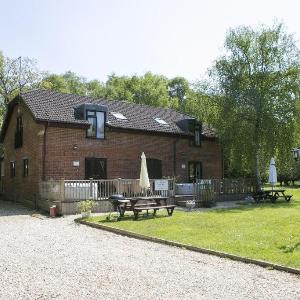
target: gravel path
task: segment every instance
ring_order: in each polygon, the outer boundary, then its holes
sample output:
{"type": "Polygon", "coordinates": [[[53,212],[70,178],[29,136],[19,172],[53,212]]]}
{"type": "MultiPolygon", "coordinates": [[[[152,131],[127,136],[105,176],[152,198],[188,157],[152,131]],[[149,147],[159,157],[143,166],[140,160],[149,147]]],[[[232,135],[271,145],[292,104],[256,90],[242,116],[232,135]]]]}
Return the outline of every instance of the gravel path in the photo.
{"type": "Polygon", "coordinates": [[[120,236],[74,223],[74,216],[52,219],[37,215],[31,216],[32,212],[20,206],[0,201],[0,299],[7,299],[171,299],[300,299],[300,278],[283,272],[268,270],[255,266],[207,255],[192,252],[185,250],[120,236]]]}

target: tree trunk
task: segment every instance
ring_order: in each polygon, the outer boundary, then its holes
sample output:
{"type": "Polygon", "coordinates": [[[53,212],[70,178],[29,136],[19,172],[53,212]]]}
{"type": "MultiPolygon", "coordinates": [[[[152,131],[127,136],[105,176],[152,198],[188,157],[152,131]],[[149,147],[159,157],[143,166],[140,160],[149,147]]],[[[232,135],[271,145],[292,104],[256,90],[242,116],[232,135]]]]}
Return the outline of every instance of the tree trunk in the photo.
{"type": "Polygon", "coordinates": [[[260,150],[256,149],[255,159],[256,159],[255,169],[256,181],[256,190],[259,191],[261,190],[261,185],[260,168],[259,151],[260,150]]]}

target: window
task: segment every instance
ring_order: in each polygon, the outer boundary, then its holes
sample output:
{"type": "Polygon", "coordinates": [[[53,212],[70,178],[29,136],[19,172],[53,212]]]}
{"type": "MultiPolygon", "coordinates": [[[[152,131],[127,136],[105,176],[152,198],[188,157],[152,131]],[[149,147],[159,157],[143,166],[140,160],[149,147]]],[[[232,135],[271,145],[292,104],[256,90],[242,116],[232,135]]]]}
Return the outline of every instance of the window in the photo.
{"type": "Polygon", "coordinates": [[[169,124],[164,120],[160,118],[155,118],[153,119],[161,125],[165,125],[169,126],[169,124]]]}
{"type": "Polygon", "coordinates": [[[148,174],[150,179],[161,179],[162,177],[162,161],[157,159],[155,159],[147,158],[146,163],[147,161],[147,168],[148,174]]]}
{"type": "Polygon", "coordinates": [[[202,177],[202,164],[201,162],[193,161],[194,162],[189,162],[188,166],[189,166],[188,170],[189,174],[189,182],[196,182],[197,179],[201,179],[202,177]]]}
{"type": "Polygon", "coordinates": [[[16,163],[15,161],[11,161],[10,164],[10,177],[13,178],[16,176],[16,163]]]}
{"type": "Polygon", "coordinates": [[[28,159],[23,159],[23,177],[27,177],[29,173],[29,163],[28,159]]]}
{"type": "Polygon", "coordinates": [[[194,134],[194,136],[193,140],[191,140],[190,144],[191,146],[195,146],[200,147],[201,145],[201,136],[202,128],[201,124],[197,123],[194,119],[189,125],[189,131],[194,134]]]}
{"type": "Polygon", "coordinates": [[[194,145],[197,146],[201,146],[201,125],[199,124],[195,124],[194,133],[194,145]]]}
{"type": "Polygon", "coordinates": [[[15,135],[15,148],[19,148],[22,147],[23,141],[23,126],[22,117],[17,117],[17,123],[15,135]]]}
{"type": "Polygon", "coordinates": [[[107,170],[106,164],[107,166],[107,160],[104,158],[96,158],[90,157],[92,158],[85,158],[85,179],[92,179],[90,178],[97,179],[106,179],[107,177],[107,173],[106,168],[107,170]]]}
{"type": "Polygon", "coordinates": [[[127,120],[127,119],[123,114],[116,112],[111,112],[112,115],[116,118],[122,120],[127,120]]]}
{"type": "Polygon", "coordinates": [[[90,124],[90,126],[88,130],[87,131],[87,137],[100,139],[104,139],[105,135],[104,131],[105,125],[105,112],[95,111],[87,111],[87,119],[90,124]]]}

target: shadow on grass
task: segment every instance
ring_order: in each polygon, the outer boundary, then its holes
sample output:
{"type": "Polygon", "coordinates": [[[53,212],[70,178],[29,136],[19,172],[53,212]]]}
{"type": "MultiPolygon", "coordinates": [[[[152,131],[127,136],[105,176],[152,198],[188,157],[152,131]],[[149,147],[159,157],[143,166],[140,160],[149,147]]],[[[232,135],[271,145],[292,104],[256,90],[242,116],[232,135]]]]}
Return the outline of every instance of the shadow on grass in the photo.
{"type": "Polygon", "coordinates": [[[144,215],[140,215],[138,219],[136,221],[133,216],[134,215],[126,215],[119,220],[116,219],[118,218],[115,218],[112,220],[103,219],[96,222],[104,224],[110,224],[118,222],[127,221],[131,221],[138,222],[151,220],[156,219],[163,219],[161,218],[171,217],[167,215],[155,215],[155,216],[152,214],[146,215],[146,214],[144,215]]]}
{"type": "MultiPolygon", "coordinates": [[[[291,184],[287,185],[283,183],[281,186],[280,183],[278,183],[274,186],[273,187],[276,189],[282,189],[280,188],[291,189],[299,189],[300,187],[300,181],[295,181],[295,184],[291,184]]],[[[272,188],[272,186],[272,185],[268,184],[270,183],[266,183],[262,186],[265,188],[272,188]]]]}
{"type": "Polygon", "coordinates": [[[296,251],[300,251],[300,242],[297,242],[297,243],[289,245],[284,245],[277,248],[281,250],[285,253],[292,253],[296,251]]]}
{"type": "Polygon", "coordinates": [[[218,213],[237,213],[246,211],[257,210],[262,210],[267,208],[272,209],[293,209],[298,206],[299,206],[299,204],[291,202],[287,203],[288,202],[278,202],[274,203],[268,202],[264,202],[266,203],[254,203],[247,205],[242,205],[237,207],[227,208],[221,208],[213,210],[211,211],[214,211],[218,213]]]}

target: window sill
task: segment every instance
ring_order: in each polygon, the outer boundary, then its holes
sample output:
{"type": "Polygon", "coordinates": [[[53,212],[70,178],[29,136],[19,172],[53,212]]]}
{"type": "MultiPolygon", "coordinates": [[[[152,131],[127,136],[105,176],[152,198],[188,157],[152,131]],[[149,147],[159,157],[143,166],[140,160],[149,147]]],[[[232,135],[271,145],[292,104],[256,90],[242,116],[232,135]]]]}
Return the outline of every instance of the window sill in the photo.
{"type": "Polygon", "coordinates": [[[105,140],[105,137],[101,138],[93,137],[86,136],[87,139],[98,140],[105,140]]]}

